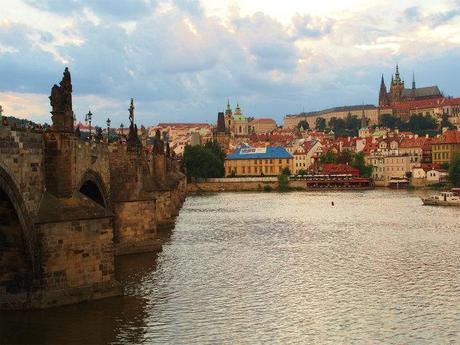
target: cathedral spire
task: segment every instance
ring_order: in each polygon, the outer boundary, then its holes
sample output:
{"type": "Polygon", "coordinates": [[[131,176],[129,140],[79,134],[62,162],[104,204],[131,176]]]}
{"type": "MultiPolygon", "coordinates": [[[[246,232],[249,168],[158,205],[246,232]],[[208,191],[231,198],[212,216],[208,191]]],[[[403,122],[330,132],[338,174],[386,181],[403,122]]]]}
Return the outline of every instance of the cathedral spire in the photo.
{"type": "Polygon", "coordinates": [[[384,106],[387,105],[387,89],[385,83],[383,74],[382,74],[380,87],[379,96],[379,104],[380,106],[384,106]]]}
{"type": "Polygon", "coordinates": [[[399,84],[401,81],[400,76],[398,63],[396,66],[395,78],[395,82],[399,84]]]}

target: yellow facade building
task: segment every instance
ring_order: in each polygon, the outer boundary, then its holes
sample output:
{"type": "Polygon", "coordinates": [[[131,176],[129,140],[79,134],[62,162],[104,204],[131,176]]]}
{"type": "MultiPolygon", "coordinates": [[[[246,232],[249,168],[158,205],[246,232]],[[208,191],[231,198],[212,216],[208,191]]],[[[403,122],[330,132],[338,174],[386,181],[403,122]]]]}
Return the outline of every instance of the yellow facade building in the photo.
{"type": "Polygon", "coordinates": [[[232,176],[275,176],[280,174],[287,167],[292,173],[293,169],[293,156],[282,147],[267,147],[261,148],[245,147],[241,147],[227,157],[224,164],[225,168],[225,174],[227,177],[232,176]]]}
{"type": "Polygon", "coordinates": [[[456,130],[447,130],[438,138],[433,142],[432,147],[432,162],[434,163],[441,164],[450,163],[455,154],[460,154],[460,131],[456,130]]]}

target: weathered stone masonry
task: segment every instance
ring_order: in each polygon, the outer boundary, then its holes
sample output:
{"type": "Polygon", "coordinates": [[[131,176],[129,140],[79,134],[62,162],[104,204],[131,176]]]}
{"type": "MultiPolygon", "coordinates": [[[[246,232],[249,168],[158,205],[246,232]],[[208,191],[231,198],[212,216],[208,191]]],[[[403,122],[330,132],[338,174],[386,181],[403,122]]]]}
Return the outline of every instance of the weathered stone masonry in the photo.
{"type": "Polygon", "coordinates": [[[183,203],[186,192],[186,178],[179,170],[178,163],[166,155],[164,148],[148,154],[135,139],[125,144],[112,144],[84,141],[74,135],[72,120],[70,75],[67,70],[60,85],[53,87],[52,99],[53,129],[42,134],[0,126],[0,309],[18,309],[41,308],[79,302],[121,294],[122,288],[115,278],[114,255],[156,250],[161,246],[157,231],[171,226],[183,203]]]}

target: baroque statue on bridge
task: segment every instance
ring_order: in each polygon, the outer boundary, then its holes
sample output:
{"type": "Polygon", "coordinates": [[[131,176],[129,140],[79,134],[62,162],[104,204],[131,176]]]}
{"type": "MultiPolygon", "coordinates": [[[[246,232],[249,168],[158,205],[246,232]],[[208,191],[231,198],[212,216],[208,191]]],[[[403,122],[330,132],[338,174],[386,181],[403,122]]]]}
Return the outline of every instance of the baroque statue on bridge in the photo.
{"type": "Polygon", "coordinates": [[[73,132],[74,124],[74,116],[72,106],[72,91],[71,76],[67,66],[64,71],[62,80],[59,84],[59,86],[55,84],[51,90],[51,94],[49,98],[52,109],[51,113],[52,115],[53,126],[53,130],[58,131],[73,132]]]}
{"type": "Polygon", "coordinates": [[[162,139],[161,133],[159,129],[157,129],[155,133],[154,142],[154,153],[157,154],[164,154],[165,149],[164,148],[164,142],[162,139]]]}

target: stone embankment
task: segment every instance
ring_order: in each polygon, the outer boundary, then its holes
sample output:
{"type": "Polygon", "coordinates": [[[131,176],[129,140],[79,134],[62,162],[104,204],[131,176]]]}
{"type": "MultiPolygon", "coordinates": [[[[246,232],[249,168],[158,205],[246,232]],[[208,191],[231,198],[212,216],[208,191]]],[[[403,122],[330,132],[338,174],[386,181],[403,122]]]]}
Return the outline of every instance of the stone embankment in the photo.
{"type": "MultiPolygon", "coordinates": [[[[250,191],[264,191],[277,190],[279,185],[277,177],[250,177],[246,178],[218,178],[208,179],[196,182],[189,183],[187,187],[188,193],[213,192],[227,192],[250,191]]],[[[365,190],[374,188],[371,180],[357,178],[348,180],[336,180],[332,179],[317,181],[309,181],[298,179],[291,179],[288,183],[287,189],[294,190],[314,191],[319,190],[365,190]]]]}

